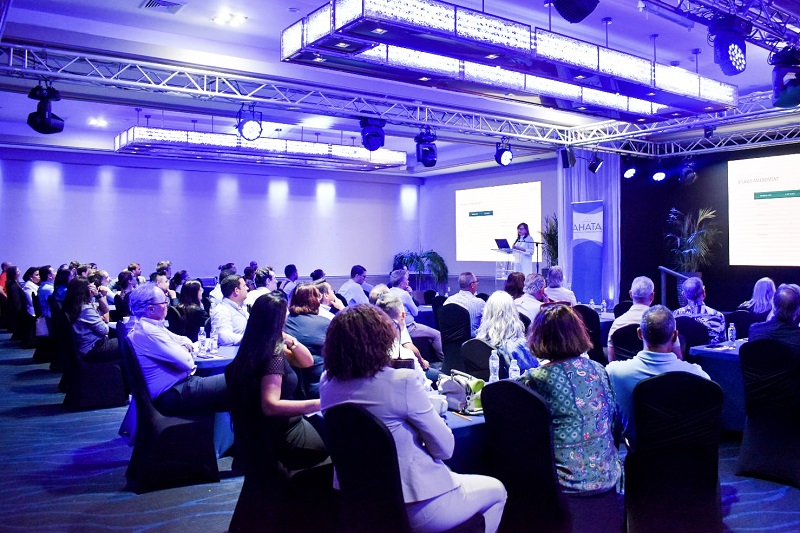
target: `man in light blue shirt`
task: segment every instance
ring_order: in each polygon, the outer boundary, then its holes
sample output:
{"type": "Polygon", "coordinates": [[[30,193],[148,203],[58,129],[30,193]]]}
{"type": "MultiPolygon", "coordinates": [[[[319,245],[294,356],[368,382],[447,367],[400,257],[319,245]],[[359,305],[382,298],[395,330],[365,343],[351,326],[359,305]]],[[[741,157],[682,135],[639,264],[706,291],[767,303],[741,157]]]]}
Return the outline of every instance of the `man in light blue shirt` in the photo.
{"type": "Polygon", "coordinates": [[[351,269],[350,275],[351,279],[346,282],[340,287],[339,292],[346,300],[349,307],[361,303],[369,303],[369,299],[364,291],[363,285],[367,275],[366,270],[362,265],[354,265],[351,269]]]}
{"type": "Polygon", "coordinates": [[[476,332],[481,322],[485,301],[476,296],[478,284],[478,279],[472,272],[462,272],[459,277],[459,292],[449,297],[444,303],[444,305],[454,303],[467,309],[470,315],[471,323],[471,336],[475,337],[476,332]]]}

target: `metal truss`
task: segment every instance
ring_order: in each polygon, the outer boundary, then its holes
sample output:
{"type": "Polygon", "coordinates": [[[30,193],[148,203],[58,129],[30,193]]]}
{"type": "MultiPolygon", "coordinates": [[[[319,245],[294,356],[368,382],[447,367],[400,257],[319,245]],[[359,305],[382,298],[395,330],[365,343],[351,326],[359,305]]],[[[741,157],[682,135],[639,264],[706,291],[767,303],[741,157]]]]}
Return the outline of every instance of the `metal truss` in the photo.
{"type": "Polygon", "coordinates": [[[787,43],[792,44],[800,42],[800,17],[780,7],[770,0],[648,0],[648,2],[677,15],[707,26],[714,17],[721,15],[733,15],[750,22],[753,26],[752,30],[746,41],[771,51],[780,45],[787,43]]]}
{"type": "MultiPolygon", "coordinates": [[[[711,126],[733,125],[758,119],[785,117],[784,122],[800,122],[792,119],[800,113],[800,109],[778,109],[771,107],[770,93],[760,93],[741,97],[738,109],[650,124],[637,124],[609,121],[578,127],[562,127],[525,120],[515,116],[485,113],[471,109],[434,105],[365,92],[290,82],[249,75],[106,56],[6,44],[0,43],[0,77],[55,81],[122,90],[120,100],[131,99],[131,91],[168,95],[185,107],[207,114],[209,101],[234,104],[255,103],[274,109],[357,119],[367,116],[382,118],[391,124],[417,129],[423,125],[459,134],[474,134],[526,143],[532,148],[549,149],[566,145],[590,147],[595,150],[650,157],[671,157],[691,153],[705,153],[790,143],[799,138],[795,125],[777,126],[765,130],[719,136],[710,141],[655,142],[647,139],[657,134],[669,134],[711,126]]],[[[91,99],[102,101],[102,96],[90,95],[91,99]]]]}

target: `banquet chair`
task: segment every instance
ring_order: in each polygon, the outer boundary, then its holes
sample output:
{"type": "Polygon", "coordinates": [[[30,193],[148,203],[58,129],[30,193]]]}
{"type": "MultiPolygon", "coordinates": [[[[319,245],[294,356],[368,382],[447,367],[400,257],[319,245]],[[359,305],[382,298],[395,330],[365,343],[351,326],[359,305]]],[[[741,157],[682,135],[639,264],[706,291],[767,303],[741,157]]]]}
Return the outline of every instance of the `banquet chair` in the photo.
{"type": "MultiPolygon", "coordinates": [[[[489,366],[489,358],[493,349],[491,345],[480,339],[472,339],[468,340],[462,344],[461,353],[465,372],[477,378],[488,381],[490,373],[489,366]]],[[[500,360],[499,378],[504,379],[508,377],[508,369],[503,357],[501,355],[500,360]]]]}
{"type": "Polygon", "coordinates": [[[705,345],[709,343],[709,331],[704,325],[690,317],[680,316],[675,318],[676,324],[676,328],[679,332],[679,336],[682,356],[685,360],[689,355],[691,347],[705,345]]]}
{"type": "Polygon", "coordinates": [[[469,311],[465,308],[457,304],[448,304],[442,306],[438,313],[439,319],[439,329],[441,333],[444,357],[444,361],[442,367],[442,371],[446,374],[450,374],[451,370],[455,369],[460,371],[464,371],[464,366],[461,354],[461,348],[463,343],[471,338],[471,328],[469,311]]]}
{"type": "MultiPolygon", "coordinates": [[[[357,532],[405,533],[410,531],[402,490],[396,446],[390,431],[382,421],[360,406],[353,404],[342,404],[328,409],[324,415],[328,447],[335,467],[340,489],[340,515],[344,531],[357,532]]],[[[448,532],[483,532],[485,526],[482,514],[477,514],[448,532]]]]}
{"type": "Polygon", "coordinates": [[[488,301],[489,295],[490,294],[482,292],[476,294],[476,297],[482,299],[484,302],[488,301]]]}
{"type": "Polygon", "coordinates": [[[578,304],[572,307],[580,315],[588,331],[590,339],[592,343],[592,347],[588,352],[589,358],[605,366],[608,362],[603,350],[603,346],[600,331],[600,317],[598,313],[588,305],[578,304]]]}
{"type": "Polygon", "coordinates": [[[735,324],[737,334],[737,338],[748,338],[750,325],[754,322],[755,318],[753,314],[748,311],[742,310],[738,310],[728,313],[724,313],[726,322],[726,330],[731,323],[735,324]]]}
{"type": "Polygon", "coordinates": [[[718,465],[723,393],[720,387],[712,381],[684,372],[669,372],[638,382],[633,391],[633,406],[636,423],[636,442],[629,450],[625,460],[625,500],[627,527],[629,533],[693,532],[710,533],[723,531],[718,465]]]}
{"type": "Polygon", "coordinates": [[[536,393],[520,383],[509,381],[500,381],[485,386],[481,393],[485,419],[487,440],[488,473],[501,481],[506,488],[508,496],[500,528],[500,532],[532,531],[553,532],[570,532],[569,514],[563,501],[555,470],[550,415],[546,402],[536,393]]]}
{"type": "Polygon", "coordinates": [[[613,311],[615,318],[617,318],[626,312],[631,308],[633,304],[633,300],[623,300],[618,303],[614,306],[613,311]]]}
{"type": "Polygon", "coordinates": [[[781,343],[767,339],[747,342],[740,347],[740,360],[744,385],[746,419],[737,467],[737,475],[769,479],[800,488],[800,397],[800,355],[781,343]]]}
{"type": "Polygon", "coordinates": [[[519,316],[521,321],[522,321],[526,334],[526,336],[531,323],[531,319],[525,314],[521,312],[520,311],[519,316]]]}
{"type": "Polygon", "coordinates": [[[638,330],[639,326],[636,324],[630,324],[615,330],[611,337],[611,342],[613,346],[614,356],[615,360],[625,360],[632,359],[637,353],[643,349],[643,340],[638,337],[638,330]]]}
{"type": "Polygon", "coordinates": [[[125,370],[136,406],[136,428],[132,453],[126,473],[130,487],[138,494],[167,488],[220,481],[214,442],[214,413],[189,416],[163,416],[153,404],[146,382],[132,344],[128,336],[128,324],[121,322],[117,325],[125,370]]]}
{"type": "Polygon", "coordinates": [[[424,291],[423,296],[424,304],[427,305],[432,305],[433,300],[437,295],[437,291],[432,289],[429,289],[424,291]]]}
{"type": "Polygon", "coordinates": [[[167,313],[166,318],[169,330],[176,335],[182,336],[186,336],[186,327],[185,318],[178,308],[171,305],[167,307],[167,313]]]}
{"type": "Polygon", "coordinates": [[[434,321],[436,329],[440,329],[438,312],[444,304],[447,299],[447,297],[440,295],[435,296],[431,304],[434,317],[434,321]]]}

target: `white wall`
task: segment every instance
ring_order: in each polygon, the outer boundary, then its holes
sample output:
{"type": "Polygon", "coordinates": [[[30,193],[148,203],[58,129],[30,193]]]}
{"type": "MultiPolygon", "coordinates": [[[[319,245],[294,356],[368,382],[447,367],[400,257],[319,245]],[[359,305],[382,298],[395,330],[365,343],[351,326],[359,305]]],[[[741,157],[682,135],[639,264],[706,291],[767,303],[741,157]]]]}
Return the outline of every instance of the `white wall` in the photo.
{"type": "MultiPolygon", "coordinates": [[[[558,199],[557,172],[557,161],[554,157],[535,162],[522,164],[514,163],[507,167],[495,167],[490,169],[455,175],[442,176],[426,180],[422,190],[420,209],[420,225],[422,249],[433,249],[442,255],[447,263],[450,274],[455,276],[464,271],[470,271],[479,276],[494,276],[495,262],[470,262],[456,261],[455,225],[455,190],[529,182],[541,182],[542,206],[542,216],[551,215],[556,212],[558,199]]],[[[516,227],[510,227],[506,237],[513,242],[516,237],[516,227]]],[[[541,237],[532,230],[532,235],[537,242],[541,237]]]]}
{"type": "Polygon", "coordinates": [[[390,270],[392,257],[398,250],[418,248],[420,179],[269,168],[259,166],[144,159],[133,157],[7,149],[0,151],[0,226],[4,231],[0,244],[0,260],[9,260],[22,268],[48,263],[56,265],[74,260],[95,262],[114,276],[132,261],[140,262],[146,275],[159,260],[170,259],[175,267],[188,269],[190,276],[216,276],[218,264],[234,260],[241,271],[251,260],[273,265],[280,272],[290,262],[297,264],[301,277],[320,267],[330,275],[348,275],[352,264],[363,264],[369,272],[382,275],[390,270]]]}

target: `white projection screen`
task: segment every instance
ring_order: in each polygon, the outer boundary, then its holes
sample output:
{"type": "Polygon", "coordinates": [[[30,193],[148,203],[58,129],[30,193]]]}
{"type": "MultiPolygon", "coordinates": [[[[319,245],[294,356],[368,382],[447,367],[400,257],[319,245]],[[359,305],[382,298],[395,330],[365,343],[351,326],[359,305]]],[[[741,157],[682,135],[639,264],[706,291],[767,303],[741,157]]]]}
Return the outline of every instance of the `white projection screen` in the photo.
{"type": "Polygon", "coordinates": [[[728,162],[729,238],[729,265],[758,266],[800,266],[800,166],[800,154],[785,155],[741,160],[728,162]]]}
{"type": "MultiPolygon", "coordinates": [[[[517,236],[516,226],[525,221],[529,226],[531,236],[537,242],[541,241],[541,182],[529,182],[525,183],[461,190],[456,190],[456,260],[461,261],[495,261],[497,253],[491,250],[496,247],[495,238],[506,238],[512,245],[517,236]]],[[[541,245],[538,254],[541,256],[541,245]]]]}

